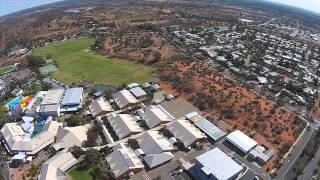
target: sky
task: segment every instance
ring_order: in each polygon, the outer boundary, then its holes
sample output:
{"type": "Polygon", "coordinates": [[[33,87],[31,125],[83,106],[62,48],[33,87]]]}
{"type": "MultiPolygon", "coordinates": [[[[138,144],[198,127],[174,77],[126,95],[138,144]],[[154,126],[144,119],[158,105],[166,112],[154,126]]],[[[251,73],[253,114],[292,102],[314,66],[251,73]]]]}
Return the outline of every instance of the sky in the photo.
{"type": "Polygon", "coordinates": [[[0,0],[0,16],[1,16],[15,12],[25,9],[42,5],[55,2],[62,1],[60,0],[0,0]]]}
{"type": "MultiPolygon", "coordinates": [[[[50,3],[60,1],[62,0],[0,0],[0,16],[1,16],[15,12],[25,9],[33,7],[50,3]]],[[[266,0],[268,1],[285,4],[298,7],[320,13],[320,0],[266,0]]]]}
{"type": "Polygon", "coordinates": [[[305,9],[319,13],[320,13],[320,0],[267,0],[273,2],[280,3],[288,5],[294,6],[305,9]]]}

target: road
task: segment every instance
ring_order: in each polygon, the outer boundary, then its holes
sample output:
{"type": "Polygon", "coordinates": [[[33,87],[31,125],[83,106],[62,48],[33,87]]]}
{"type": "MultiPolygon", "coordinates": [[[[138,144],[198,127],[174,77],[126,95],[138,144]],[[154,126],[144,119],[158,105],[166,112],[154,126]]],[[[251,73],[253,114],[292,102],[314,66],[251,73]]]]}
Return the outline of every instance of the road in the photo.
{"type": "Polygon", "coordinates": [[[298,180],[301,180],[312,179],[313,174],[314,170],[318,167],[318,163],[320,160],[320,150],[319,148],[315,156],[314,157],[305,169],[303,175],[298,178],[298,180]]]}
{"type": "Polygon", "coordinates": [[[305,133],[301,138],[297,144],[295,146],[288,157],[282,162],[283,164],[283,165],[277,172],[276,180],[287,180],[286,176],[289,171],[295,164],[300,155],[303,151],[316,129],[317,128],[319,127],[319,123],[312,123],[310,127],[310,130],[305,131],[305,133]]]}

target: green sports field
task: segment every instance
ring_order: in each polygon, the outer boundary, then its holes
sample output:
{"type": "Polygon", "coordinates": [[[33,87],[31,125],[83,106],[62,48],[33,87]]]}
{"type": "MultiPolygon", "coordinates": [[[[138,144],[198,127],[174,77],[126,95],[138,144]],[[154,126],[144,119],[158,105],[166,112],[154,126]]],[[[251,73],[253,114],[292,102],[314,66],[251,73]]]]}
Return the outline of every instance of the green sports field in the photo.
{"type": "Polygon", "coordinates": [[[52,77],[67,84],[71,84],[80,80],[85,80],[90,81],[101,84],[118,85],[125,83],[138,82],[145,82],[155,78],[150,67],[145,66],[128,61],[124,60],[118,60],[106,58],[93,52],[89,50],[91,45],[94,44],[94,39],[80,39],[78,40],[73,40],[62,42],[50,44],[49,46],[42,47],[34,51],[33,54],[43,56],[45,57],[48,54],[52,54],[52,59],[56,62],[58,66],[58,70],[52,74],[52,77]]]}
{"type": "Polygon", "coordinates": [[[10,66],[6,66],[1,68],[0,69],[0,75],[8,73],[12,71],[14,69],[10,66]]]}

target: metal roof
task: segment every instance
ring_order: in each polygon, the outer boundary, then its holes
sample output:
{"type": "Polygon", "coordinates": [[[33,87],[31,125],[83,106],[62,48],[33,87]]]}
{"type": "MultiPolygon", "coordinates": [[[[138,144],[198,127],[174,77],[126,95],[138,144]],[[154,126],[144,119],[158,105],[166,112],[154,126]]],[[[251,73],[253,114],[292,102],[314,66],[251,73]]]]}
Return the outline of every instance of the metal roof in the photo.
{"type": "Polygon", "coordinates": [[[149,168],[153,168],[157,166],[167,162],[174,158],[174,155],[170,152],[162,152],[164,153],[154,154],[149,154],[144,157],[143,158],[146,163],[149,167],[149,168]]]}
{"type": "Polygon", "coordinates": [[[73,88],[67,89],[65,94],[64,96],[61,104],[64,106],[71,105],[77,105],[81,104],[83,93],[83,89],[82,87],[80,88],[73,88]]]}
{"type": "Polygon", "coordinates": [[[249,152],[249,150],[250,150],[257,145],[257,142],[252,139],[246,135],[242,132],[238,130],[235,131],[231,133],[226,137],[228,141],[234,145],[238,148],[245,153],[249,152]]]}
{"type": "Polygon", "coordinates": [[[203,131],[214,140],[216,141],[220,139],[224,136],[226,135],[226,133],[217,127],[206,119],[203,119],[198,121],[194,124],[203,131]]]}
{"type": "Polygon", "coordinates": [[[211,150],[197,157],[196,156],[197,163],[201,164],[203,167],[200,169],[208,176],[212,175],[218,180],[228,180],[235,177],[243,168],[242,166],[238,164],[218,148],[215,148],[211,150]]]}
{"type": "Polygon", "coordinates": [[[146,95],[147,93],[140,87],[133,87],[135,88],[131,88],[130,91],[134,96],[138,98],[146,95]]]}

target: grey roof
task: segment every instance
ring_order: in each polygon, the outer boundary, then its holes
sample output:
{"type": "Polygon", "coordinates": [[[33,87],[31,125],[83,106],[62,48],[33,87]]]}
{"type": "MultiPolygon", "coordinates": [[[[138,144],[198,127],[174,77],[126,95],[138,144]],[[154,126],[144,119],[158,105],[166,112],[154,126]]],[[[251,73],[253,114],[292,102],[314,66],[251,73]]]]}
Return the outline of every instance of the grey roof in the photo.
{"type": "Polygon", "coordinates": [[[194,124],[203,131],[214,140],[216,141],[220,139],[224,136],[226,135],[226,133],[217,127],[206,119],[202,119],[198,121],[194,124]]]}
{"type": "Polygon", "coordinates": [[[145,96],[147,93],[140,87],[133,87],[135,88],[131,88],[130,91],[134,96],[138,98],[141,97],[145,96]]]}
{"type": "Polygon", "coordinates": [[[224,152],[217,148],[215,148],[211,150],[197,157],[196,156],[197,163],[201,164],[203,167],[201,168],[202,172],[209,176],[211,175],[215,177],[215,179],[220,180],[229,180],[230,178],[234,178],[243,168],[242,166],[237,163],[224,153],[224,152]]]}
{"type": "Polygon", "coordinates": [[[77,105],[81,104],[81,102],[83,94],[83,88],[81,87],[79,88],[73,88],[67,89],[65,94],[64,96],[61,104],[64,105],[77,105]]]}
{"type": "Polygon", "coordinates": [[[164,153],[155,154],[151,154],[147,155],[144,157],[143,158],[146,163],[150,169],[151,168],[152,168],[156,166],[160,165],[169,161],[174,157],[172,153],[170,152],[162,152],[164,153]]]}

